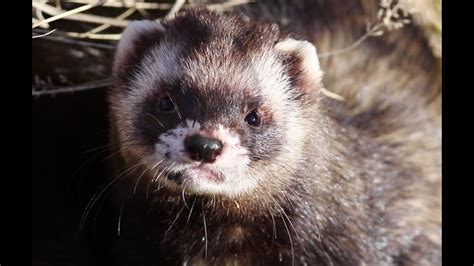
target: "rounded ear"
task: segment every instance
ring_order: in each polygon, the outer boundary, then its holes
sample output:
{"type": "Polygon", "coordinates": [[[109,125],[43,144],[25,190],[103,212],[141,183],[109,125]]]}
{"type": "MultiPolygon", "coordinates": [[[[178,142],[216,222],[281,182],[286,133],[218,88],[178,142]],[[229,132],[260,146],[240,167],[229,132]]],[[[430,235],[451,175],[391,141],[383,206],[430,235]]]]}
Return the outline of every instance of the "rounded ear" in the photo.
{"type": "Polygon", "coordinates": [[[321,82],[323,75],[323,71],[321,70],[317,54],[316,49],[310,42],[297,40],[289,38],[275,44],[274,48],[277,50],[282,52],[287,58],[284,63],[288,70],[291,79],[295,86],[301,89],[308,94],[310,89],[322,88],[321,82]]]}
{"type": "Polygon", "coordinates": [[[158,43],[166,31],[164,27],[160,22],[145,20],[143,21],[137,21],[131,22],[123,32],[115,53],[115,57],[112,72],[114,81],[118,85],[126,84],[127,77],[130,76],[134,69],[139,64],[147,50],[158,43]]]}

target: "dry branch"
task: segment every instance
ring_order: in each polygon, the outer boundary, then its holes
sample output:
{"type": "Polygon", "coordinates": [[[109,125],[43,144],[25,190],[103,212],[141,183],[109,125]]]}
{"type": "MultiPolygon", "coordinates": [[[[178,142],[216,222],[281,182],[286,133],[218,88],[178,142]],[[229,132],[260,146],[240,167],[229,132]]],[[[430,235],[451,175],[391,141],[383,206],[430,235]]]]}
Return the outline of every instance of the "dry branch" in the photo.
{"type": "Polygon", "coordinates": [[[33,39],[44,37],[56,31],[58,29],[54,29],[52,30],[47,32],[43,34],[37,35],[32,36],[33,39]]]}
{"type": "MultiPolygon", "coordinates": [[[[149,9],[170,10],[173,5],[174,4],[162,3],[150,3],[131,1],[119,1],[109,0],[102,4],[102,6],[108,7],[121,8],[128,8],[145,9],[149,9]]],[[[88,4],[92,1],[89,0],[69,0],[68,3],[88,4]]]]}
{"type": "Polygon", "coordinates": [[[409,12],[405,10],[403,6],[393,0],[381,0],[381,7],[378,12],[376,21],[373,26],[367,21],[366,33],[349,46],[341,49],[325,53],[321,53],[318,57],[323,58],[336,55],[347,52],[354,49],[364,42],[367,38],[382,35],[386,31],[390,31],[402,28],[406,24],[410,23],[410,19],[407,19],[409,12]]]}
{"type": "Polygon", "coordinates": [[[102,80],[94,81],[81,84],[72,86],[57,88],[58,89],[39,90],[38,89],[33,87],[32,92],[32,96],[51,95],[53,95],[61,93],[71,93],[75,92],[89,90],[104,87],[110,86],[112,83],[109,79],[104,79],[102,80]]]}
{"type": "Polygon", "coordinates": [[[186,0],[176,0],[175,4],[173,5],[171,9],[166,16],[167,19],[173,18],[176,14],[181,8],[184,5],[185,1],[186,0]]]}
{"type": "Polygon", "coordinates": [[[86,14],[81,14],[77,13],[91,8],[99,4],[93,4],[85,5],[79,8],[74,9],[69,11],[63,12],[63,10],[57,9],[46,4],[36,3],[33,2],[33,7],[39,9],[45,13],[54,16],[35,24],[31,27],[34,28],[43,24],[51,22],[60,19],[65,19],[85,22],[99,24],[110,24],[111,26],[124,27],[128,25],[129,21],[125,20],[117,20],[113,18],[109,18],[101,16],[86,14]]]}
{"type": "MultiPolygon", "coordinates": [[[[57,42],[71,44],[81,46],[92,47],[102,49],[113,50],[117,47],[115,45],[93,42],[78,40],[76,39],[66,38],[62,36],[58,36],[55,34],[56,35],[46,36],[42,37],[42,40],[45,40],[57,42]]],[[[56,31],[56,33],[62,33],[65,35],[67,34],[59,31],[56,31]]]]}

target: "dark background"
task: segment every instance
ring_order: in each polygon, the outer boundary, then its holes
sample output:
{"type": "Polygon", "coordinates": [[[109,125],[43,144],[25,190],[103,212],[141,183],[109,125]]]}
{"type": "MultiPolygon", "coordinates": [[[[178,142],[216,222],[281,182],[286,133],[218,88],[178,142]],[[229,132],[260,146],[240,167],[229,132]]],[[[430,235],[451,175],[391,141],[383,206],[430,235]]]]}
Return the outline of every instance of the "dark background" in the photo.
{"type": "MultiPolygon", "coordinates": [[[[91,232],[87,230],[79,232],[79,225],[84,209],[94,193],[111,175],[108,171],[106,158],[108,154],[106,145],[107,141],[107,120],[106,87],[99,87],[85,91],[32,97],[32,168],[32,236],[33,265],[70,265],[87,264],[92,255],[90,244],[91,232]]],[[[38,80],[45,81],[49,80],[58,87],[70,86],[104,78],[109,75],[111,59],[113,55],[113,49],[99,49],[46,40],[33,40],[33,89],[38,80]]],[[[94,211],[88,220],[89,224],[94,220],[94,211]]]]}

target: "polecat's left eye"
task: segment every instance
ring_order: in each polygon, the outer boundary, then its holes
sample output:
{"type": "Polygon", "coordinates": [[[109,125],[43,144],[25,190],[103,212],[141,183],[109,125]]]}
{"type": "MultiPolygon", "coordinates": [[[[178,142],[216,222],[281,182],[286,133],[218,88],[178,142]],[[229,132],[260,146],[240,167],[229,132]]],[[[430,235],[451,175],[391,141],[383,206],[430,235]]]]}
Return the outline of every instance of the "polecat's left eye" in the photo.
{"type": "Polygon", "coordinates": [[[252,126],[256,127],[260,125],[260,117],[256,110],[251,111],[253,112],[248,113],[246,117],[245,118],[246,123],[252,126]]]}
{"type": "Polygon", "coordinates": [[[169,96],[165,96],[161,98],[159,104],[159,110],[162,111],[169,112],[174,110],[175,108],[175,106],[173,102],[170,98],[169,96]]]}

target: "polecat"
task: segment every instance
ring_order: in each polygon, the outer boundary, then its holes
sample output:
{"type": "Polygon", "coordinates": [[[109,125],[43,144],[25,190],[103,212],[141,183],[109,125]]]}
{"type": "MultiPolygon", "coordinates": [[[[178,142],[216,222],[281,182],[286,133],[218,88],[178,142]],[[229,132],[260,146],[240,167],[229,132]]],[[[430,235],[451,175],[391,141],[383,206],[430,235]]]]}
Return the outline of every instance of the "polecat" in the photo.
{"type": "MultiPolygon", "coordinates": [[[[125,30],[117,49],[113,70],[114,87],[109,92],[112,151],[117,154],[116,168],[121,177],[120,191],[124,198],[132,196],[121,210],[121,229],[114,256],[119,264],[136,265],[440,265],[440,211],[439,207],[440,151],[440,120],[430,95],[439,88],[434,61],[419,31],[409,27],[380,38],[369,39],[355,51],[319,60],[316,48],[310,42],[293,38],[274,25],[244,20],[236,16],[220,14],[202,9],[185,11],[172,19],[161,22],[135,21],[125,30]],[[322,93],[326,87],[342,96],[344,100],[338,101],[322,93]]],[[[359,4],[334,4],[328,10],[314,4],[314,15],[305,35],[321,50],[328,51],[352,40],[364,25],[364,20],[350,12],[363,12],[359,4]]]]}

